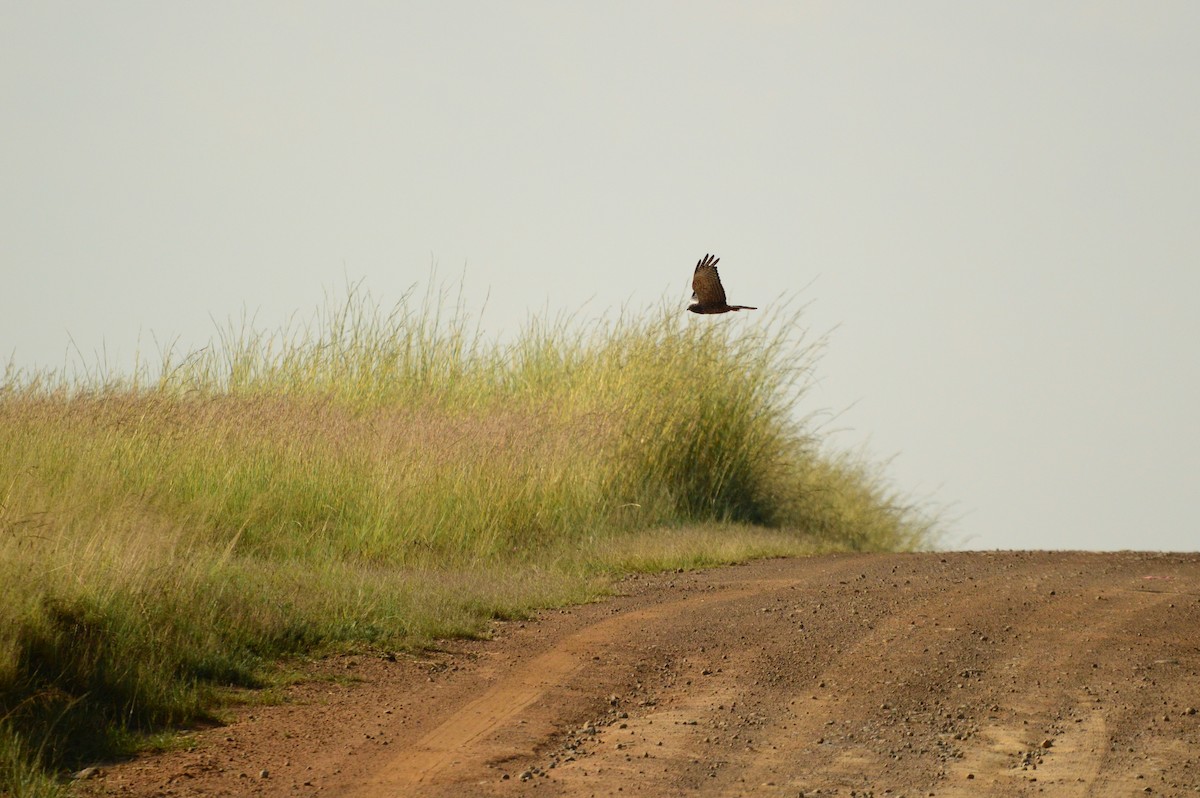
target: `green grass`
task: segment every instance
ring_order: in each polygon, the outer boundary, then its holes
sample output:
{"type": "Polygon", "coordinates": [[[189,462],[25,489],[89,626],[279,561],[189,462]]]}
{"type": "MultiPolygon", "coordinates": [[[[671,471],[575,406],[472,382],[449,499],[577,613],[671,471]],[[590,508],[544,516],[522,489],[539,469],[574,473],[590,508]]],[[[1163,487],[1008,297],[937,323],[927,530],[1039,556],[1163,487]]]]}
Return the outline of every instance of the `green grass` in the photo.
{"type": "Polygon", "coordinates": [[[0,793],[55,795],[54,774],[129,749],[131,738],[205,718],[223,688],[261,686],[268,665],[284,656],[366,646],[417,649],[441,637],[483,634],[489,620],[601,596],[614,575],[835,549],[890,550],[929,546],[934,532],[931,518],[890,490],[879,473],[860,459],[831,451],[804,414],[803,399],[820,344],[804,338],[800,314],[787,309],[750,320],[696,318],[669,308],[585,326],[569,320],[534,320],[511,344],[487,343],[462,305],[436,295],[384,309],[354,287],[343,304],[331,304],[307,327],[267,334],[245,329],[223,330],[214,346],[180,357],[168,350],[155,373],[8,373],[0,385],[0,793]]]}

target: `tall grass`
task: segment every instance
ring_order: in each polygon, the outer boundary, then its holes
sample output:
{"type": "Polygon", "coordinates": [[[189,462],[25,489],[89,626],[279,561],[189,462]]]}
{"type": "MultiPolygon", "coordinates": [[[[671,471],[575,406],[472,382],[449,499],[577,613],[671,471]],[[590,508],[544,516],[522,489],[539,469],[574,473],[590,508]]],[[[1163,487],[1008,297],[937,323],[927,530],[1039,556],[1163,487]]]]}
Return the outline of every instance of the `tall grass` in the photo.
{"type": "Polygon", "coordinates": [[[158,371],[121,376],[8,372],[0,388],[0,789],[30,796],[54,789],[42,774],[119,751],[128,735],[202,718],[220,685],[258,685],[273,658],[341,646],[420,647],[441,636],[479,634],[488,619],[595,596],[613,573],[831,548],[896,549],[929,544],[930,519],[889,491],[879,475],[857,459],[830,452],[800,407],[820,343],[806,339],[799,312],[785,309],[754,321],[694,318],[670,308],[584,325],[572,320],[533,320],[510,345],[485,341],[462,304],[437,294],[385,308],[355,287],[343,303],[331,303],[307,326],[267,334],[244,327],[223,329],[214,345],[182,357],[168,350],[158,371]]]}

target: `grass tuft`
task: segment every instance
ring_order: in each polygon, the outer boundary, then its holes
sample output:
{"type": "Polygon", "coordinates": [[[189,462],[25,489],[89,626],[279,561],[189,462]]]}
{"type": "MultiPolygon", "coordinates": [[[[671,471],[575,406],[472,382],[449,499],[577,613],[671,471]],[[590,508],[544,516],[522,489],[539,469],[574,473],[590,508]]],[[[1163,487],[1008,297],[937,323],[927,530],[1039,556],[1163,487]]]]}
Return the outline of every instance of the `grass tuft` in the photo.
{"type": "Polygon", "coordinates": [[[883,550],[919,548],[932,543],[933,520],[889,489],[878,470],[854,456],[832,452],[800,409],[821,342],[806,339],[800,312],[786,307],[752,321],[696,318],[669,308],[585,326],[570,320],[532,320],[511,344],[486,343],[459,298],[437,292],[385,309],[355,286],[343,303],[329,303],[309,325],[266,334],[244,327],[222,329],[214,345],[182,357],[168,350],[159,369],[118,378],[100,369],[72,375],[5,371],[0,396],[0,793],[54,795],[54,773],[121,753],[133,738],[203,719],[222,689],[262,685],[267,665],[281,657],[347,647],[420,648],[441,637],[483,635],[488,621],[599,596],[614,575],[836,549],[883,550]]]}

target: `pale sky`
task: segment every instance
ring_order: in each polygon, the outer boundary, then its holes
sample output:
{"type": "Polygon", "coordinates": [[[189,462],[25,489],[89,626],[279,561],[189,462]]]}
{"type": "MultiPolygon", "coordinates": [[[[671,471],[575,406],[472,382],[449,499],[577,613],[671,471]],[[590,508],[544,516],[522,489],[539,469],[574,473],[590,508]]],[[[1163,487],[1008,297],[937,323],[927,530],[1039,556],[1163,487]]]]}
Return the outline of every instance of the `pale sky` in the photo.
{"type": "MultiPolygon", "coordinates": [[[[808,409],[843,409],[835,442],[892,459],[886,472],[897,487],[949,507],[951,544],[958,548],[1200,549],[1200,312],[1200,2],[563,3],[0,2],[0,358],[21,367],[60,366],[103,351],[114,366],[157,355],[156,339],[195,349],[213,337],[217,323],[249,313],[270,330],[359,279],[382,301],[427,278],[432,262],[453,281],[464,271],[489,333],[507,335],[532,313],[583,310],[583,318],[678,296],[683,313],[691,269],[703,253],[717,253],[731,300],[764,306],[799,292],[814,333],[832,332],[808,409]]],[[[758,324],[751,314],[696,318],[696,323],[758,324]]]]}

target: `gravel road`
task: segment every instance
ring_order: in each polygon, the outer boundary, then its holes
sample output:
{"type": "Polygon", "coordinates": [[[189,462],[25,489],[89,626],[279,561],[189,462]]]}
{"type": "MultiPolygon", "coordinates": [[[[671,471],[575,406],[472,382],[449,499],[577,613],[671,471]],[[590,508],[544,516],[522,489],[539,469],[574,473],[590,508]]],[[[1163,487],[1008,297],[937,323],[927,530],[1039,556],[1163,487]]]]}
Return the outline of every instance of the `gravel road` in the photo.
{"type": "Polygon", "coordinates": [[[1200,554],[1005,552],[842,555],[760,562],[736,567],[624,580],[615,598],[496,627],[493,640],[448,643],[444,651],[418,658],[357,655],[324,660],[277,705],[240,707],[228,725],[189,733],[185,749],[102,767],[76,786],[81,795],[162,796],[658,796],[1069,796],[1200,795],[1200,554]]]}

